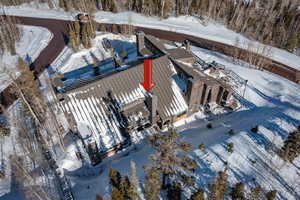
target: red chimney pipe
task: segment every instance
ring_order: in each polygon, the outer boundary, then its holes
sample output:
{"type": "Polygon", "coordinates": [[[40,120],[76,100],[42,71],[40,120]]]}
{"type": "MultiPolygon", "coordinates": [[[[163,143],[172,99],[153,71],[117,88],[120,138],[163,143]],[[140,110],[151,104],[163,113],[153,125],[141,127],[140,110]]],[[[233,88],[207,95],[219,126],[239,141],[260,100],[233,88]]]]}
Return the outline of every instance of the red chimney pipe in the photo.
{"type": "Polygon", "coordinates": [[[154,86],[154,85],[152,77],[152,60],[148,59],[144,60],[144,82],[141,83],[145,90],[149,92],[151,92],[154,86]]]}

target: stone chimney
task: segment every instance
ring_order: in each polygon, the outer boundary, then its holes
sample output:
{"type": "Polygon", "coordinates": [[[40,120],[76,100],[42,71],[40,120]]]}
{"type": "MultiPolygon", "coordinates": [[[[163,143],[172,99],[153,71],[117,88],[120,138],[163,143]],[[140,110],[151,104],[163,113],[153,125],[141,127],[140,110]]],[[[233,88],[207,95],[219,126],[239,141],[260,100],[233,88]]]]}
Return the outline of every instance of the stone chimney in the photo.
{"type": "Polygon", "coordinates": [[[115,69],[116,69],[124,65],[123,61],[122,60],[119,56],[115,55],[113,58],[114,63],[115,65],[115,69]]]}
{"type": "Polygon", "coordinates": [[[58,90],[59,90],[64,87],[64,84],[62,80],[63,79],[63,75],[60,74],[56,76],[52,79],[53,83],[53,86],[58,90]]]}
{"type": "Polygon", "coordinates": [[[152,94],[146,96],[146,104],[150,113],[150,118],[149,116],[151,124],[154,125],[157,123],[156,116],[157,118],[157,111],[158,99],[156,95],[152,94]]]}
{"type": "Polygon", "coordinates": [[[191,50],[191,46],[189,41],[187,40],[184,41],[184,45],[186,49],[186,50],[190,52],[191,50]]]}
{"type": "Polygon", "coordinates": [[[145,48],[145,36],[144,32],[139,32],[136,34],[137,52],[139,56],[141,51],[141,50],[145,48]]]}

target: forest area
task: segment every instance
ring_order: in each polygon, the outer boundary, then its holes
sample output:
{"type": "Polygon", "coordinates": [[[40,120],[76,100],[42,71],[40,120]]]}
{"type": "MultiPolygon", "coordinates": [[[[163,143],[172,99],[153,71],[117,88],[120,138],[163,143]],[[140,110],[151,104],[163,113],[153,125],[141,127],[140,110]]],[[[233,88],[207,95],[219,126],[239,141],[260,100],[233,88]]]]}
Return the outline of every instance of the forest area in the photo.
{"type": "Polygon", "coordinates": [[[257,40],[265,44],[267,44],[293,52],[300,47],[300,2],[297,0],[275,0],[267,1],[263,0],[249,1],[237,1],[230,0],[226,1],[220,0],[123,0],[119,1],[115,0],[31,0],[4,0],[0,2],[4,5],[19,5],[23,3],[33,2],[40,3],[47,3],[50,8],[62,8],[66,11],[77,10],[87,12],[91,14],[100,10],[115,12],[119,12],[127,10],[134,11],[149,16],[158,16],[161,18],[166,18],[170,16],[191,15],[207,20],[211,19],[223,24],[228,28],[242,34],[251,39],[257,40]]]}

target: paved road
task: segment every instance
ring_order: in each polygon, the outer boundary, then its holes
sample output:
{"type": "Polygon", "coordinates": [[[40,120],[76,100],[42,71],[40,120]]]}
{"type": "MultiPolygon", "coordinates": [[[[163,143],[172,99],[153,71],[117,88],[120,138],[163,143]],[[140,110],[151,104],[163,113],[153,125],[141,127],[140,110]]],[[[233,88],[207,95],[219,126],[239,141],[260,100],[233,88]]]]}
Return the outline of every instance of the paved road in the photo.
{"type": "MultiPolygon", "coordinates": [[[[53,33],[53,39],[49,43],[45,49],[43,49],[41,53],[31,65],[31,69],[35,71],[35,75],[40,75],[58,56],[64,48],[68,41],[67,35],[68,25],[69,22],[67,21],[51,19],[45,19],[25,17],[17,17],[17,20],[20,24],[34,26],[38,26],[46,28],[53,33]]],[[[12,86],[8,86],[6,89],[1,92],[0,97],[0,101],[4,106],[5,109],[12,104],[17,98],[9,92],[12,86]]]]}
{"type": "MultiPolygon", "coordinates": [[[[71,22],[69,21],[50,19],[43,19],[27,17],[17,17],[20,24],[35,26],[40,26],[49,29],[53,33],[54,37],[45,49],[41,53],[36,60],[32,63],[31,67],[35,72],[36,76],[37,75],[41,74],[57,57],[64,48],[68,41],[67,34],[68,36],[68,24],[71,22]]],[[[153,29],[142,27],[137,26],[133,28],[137,31],[142,31],[146,33],[146,34],[150,34],[162,39],[174,41],[179,42],[183,42],[184,40],[188,40],[192,42],[192,45],[202,48],[210,49],[229,56],[233,56],[234,51],[231,49],[239,49],[242,55],[250,54],[246,50],[240,49],[233,46],[209,40],[185,34],[163,30],[153,29]]],[[[294,82],[297,82],[296,78],[296,74],[300,72],[297,70],[285,65],[267,58],[266,57],[265,62],[264,69],[271,72],[279,75],[294,82]]],[[[17,98],[9,93],[9,87],[3,91],[0,96],[0,101],[4,106],[6,108],[12,104],[17,98]]],[[[106,30],[110,32],[121,32],[123,25],[119,25],[105,24],[106,30]]]]}

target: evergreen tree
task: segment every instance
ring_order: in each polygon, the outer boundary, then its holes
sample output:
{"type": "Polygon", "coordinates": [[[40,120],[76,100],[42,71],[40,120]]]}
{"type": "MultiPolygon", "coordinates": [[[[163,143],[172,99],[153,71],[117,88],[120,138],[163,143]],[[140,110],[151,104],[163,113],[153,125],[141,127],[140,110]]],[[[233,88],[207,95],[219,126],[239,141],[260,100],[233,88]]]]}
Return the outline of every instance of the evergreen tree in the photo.
{"type": "Polygon", "coordinates": [[[279,154],[282,158],[291,162],[293,162],[295,158],[299,155],[300,155],[300,131],[294,131],[290,133],[288,137],[284,142],[284,145],[281,150],[279,154]]]}
{"type": "Polygon", "coordinates": [[[189,199],[190,200],[205,200],[204,194],[204,190],[203,189],[199,189],[193,193],[189,199]]]}
{"type": "Polygon", "coordinates": [[[0,136],[9,136],[10,134],[10,129],[7,124],[4,120],[0,120],[0,136]]]}
{"type": "Polygon", "coordinates": [[[46,106],[41,92],[38,87],[38,83],[33,73],[30,69],[26,62],[21,58],[18,58],[18,61],[17,66],[19,71],[22,75],[18,78],[13,77],[13,75],[9,73],[8,74],[12,81],[12,85],[15,87],[12,87],[10,92],[21,98],[21,99],[26,106],[30,112],[30,113],[33,118],[41,123],[45,121],[46,106]]]}
{"type": "Polygon", "coordinates": [[[114,187],[112,189],[111,196],[112,200],[125,200],[125,199],[122,194],[119,190],[118,188],[114,187]]]}
{"type": "Polygon", "coordinates": [[[231,194],[232,200],[246,200],[245,195],[245,184],[241,182],[236,184],[235,184],[232,190],[231,194]]]}
{"type": "Polygon", "coordinates": [[[159,200],[162,183],[161,177],[159,171],[158,171],[154,168],[150,167],[146,167],[145,169],[146,175],[144,184],[145,196],[147,200],[159,200]]]}
{"type": "Polygon", "coordinates": [[[120,184],[122,179],[121,174],[115,169],[111,168],[109,172],[110,182],[112,186],[116,188],[120,188],[120,184]]]}
{"type": "Polygon", "coordinates": [[[181,200],[181,196],[182,190],[180,184],[172,184],[174,185],[169,185],[168,187],[167,194],[167,198],[170,200],[181,200]]]}
{"type": "Polygon", "coordinates": [[[131,186],[128,176],[126,176],[121,180],[119,190],[122,195],[124,198],[125,199],[130,199],[130,194],[131,186]]]}
{"type": "Polygon", "coordinates": [[[228,188],[228,182],[227,180],[228,176],[226,172],[227,171],[221,171],[220,173],[219,171],[219,176],[216,178],[215,179],[211,185],[210,184],[209,191],[209,200],[223,200],[227,192],[228,188]]]}
{"type": "MultiPolygon", "coordinates": [[[[186,167],[182,165],[183,161],[182,157],[179,154],[180,150],[184,153],[186,153],[192,149],[191,145],[181,141],[180,136],[174,129],[169,129],[169,131],[162,133],[158,133],[151,137],[150,140],[152,147],[158,152],[150,157],[154,162],[152,167],[161,173],[163,182],[163,187],[165,187],[168,182],[171,176],[175,176],[179,174],[176,169],[186,167]]],[[[192,171],[187,166],[184,170],[192,171]]],[[[181,178],[178,175],[177,178],[181,178]]]]}
{"type": "Polygon", "coordinates": [[[78,38],[75,31],[74,30],[70,28],[69,33],[69,39],[71,43],[71,45],[74,51],[77,52],[79,49],[79,43],[78,38]]]}
{"type": "Polygon", "coordinates": [[[248,199],[251,200],[258,200],[262,199],[262,188],[260,186],[256,186],[258,187],[253,188],[250,193],[248,199]]]}
{"type": "Polygon", "coordinates": [[[267,192],[266,196],[267,200],[275,200],[276,199],[277,191],[276,190],[272,190],[268,192],[267,192]]]}

